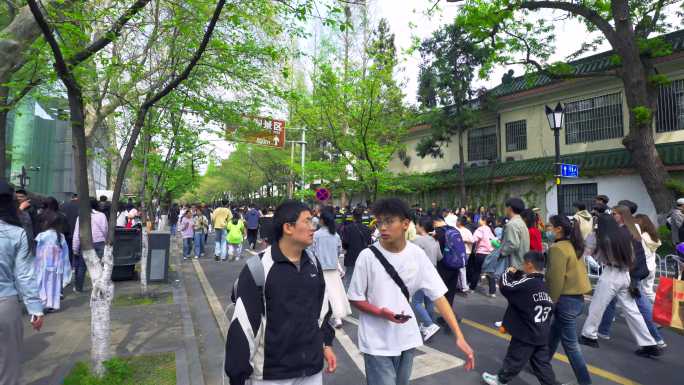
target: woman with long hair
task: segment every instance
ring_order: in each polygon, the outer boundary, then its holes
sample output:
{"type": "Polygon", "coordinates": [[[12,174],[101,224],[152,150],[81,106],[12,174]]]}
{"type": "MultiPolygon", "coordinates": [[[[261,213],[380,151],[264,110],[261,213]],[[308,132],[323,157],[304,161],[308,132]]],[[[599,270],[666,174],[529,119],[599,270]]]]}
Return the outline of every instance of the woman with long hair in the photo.
{"type": "Polygon", "coordinates": [[[535,251],[541,253],[543,252],[542,239],[542,235],[540,231],[537,226],[537,215],[530,209],[526,209],[520,214],[525,223],[528,229],[529,236],[530,242],[530,250],[535,251]]]}
{"type": "MultiPolygon", "coordinates": [[[[637,224],[637,220],[632,215],[630,209],[625,206],[617,206],[612,209],[612,216],[616,221],[625,235],[632,239],[632,248],[634,252],[634,260],[630,268],[630,286],[629,290],[642,316],[650,334],[656,342],[659,348],[665,348],[667,345],[664,340],[652,318],[653,304],[644,294],[642,288],[644,283],[650,274],[650,270],[648,266],[647,247],[645,247],[645,237],[651,239],[649,234],[645,232],[643,234],[641,226],[637,224]]],[[[617,300],[615,297],[608,305],[603,314],[601,322],[599,326],[597,336],[604,339],[610,339],[610,331],[615,315],[617,300]]],[[[653,250],[652,257],[652,265],[654,271],[655,269],[655,255],[653,250]]],[[[651,229],[653,232],[654,229],[651,222],[651,229]]]]}
{"type": "Polygon", "coordinates": [[[39,287],[39,293],[45,309],[49,312],[60,310],[60,298],[61,290],[71,281],[72,271],[69,259],[69,252],[65,237],[61,229],[63,225],[62,220],[55,211],[47,210],[41,214],[40,232],[36,237],[36,256],[34,265],[39,287]]]}
{"type": "MultiPolygon", "coordinates": [[[[475,247],[475,255],[470,264],[470,271],[468,271],[468,278],[469,288],[474,291],[475,291],[479,283],[481,276],[483,264],[488,255],[494,251],[494,247],[491,242],[496,239],[496,237],[488,225],[486,216],[480,216],[479,221],[479,225],[473,235],[473,240],[475,247]]],[[[488,296],[492,298],[496,296],[496,278],[491,274],[487,274],[489,286],[488,296]]]]}
{"type": "Polygon", "coordinates": [[[323,270],[323,274],[328,294],[331,304],[334,326],[337,327],[342,327],[342,319],[351,313],[350,304],[348,300],[340,274],[341,269],[339,262],[339,257],[342,252],[342,242],[340,236],[336,232],[335,213],[328,207],[321,209],[320,222],[322,223],[320,227],[314,234],[313,243],[310,250],[319,261],[323,270]]]}
{"type": "Polygon", "coordinates": [[[33,258],[30,252],[28,239],[18,216],[18,204],[14,196],[14,190],[5,180],[0,180],[0,334],[3,338],[0,348],[0,384],[18,384],[21,375],[23,337],[24,329],[22,311],[20,304],[20,297],[23,302],[31,318],[31,324],[36,331],[41,329],[43,322],[43,306],[38,293],[38,287],[33,272],[33,258]]]}
{"type": "Polygon", "coordinates": [[[546,274],[546,282],[549,290],[549,294],[555,304],[554,313],[549,339],[549,349],[551,357],[556,351],[561,342],[579,384],[584,385],[591,384],[591,379],[579,345],[576,325],[578,317],[582,314],[584,307],[584,295],[592,290],[588,277],[586,267],[581,257],[583,246],[582,238],[578,228],[566,216],[553,215],[547,224],[551,229],[546,237],[553,240],[553,244],[549,247],[546,274]]]}
{"type": "Polygon", "coordinates": [[[635,214],[635,219],[641,230],[641,235],[646,256],[646,262],[649,272],[648,277],[641,282],[641,287],[644,295],[653,303],[655,299],[654,285],[656,265],[656,251],[662,244],[662,243],[658,235],[656,227],[648,216],[644,214],[635,214]]]}
{"type": "MultiPolygon", "coordinates": [[[[603,266],[603,270],[596,287],[590,305],[587,318],[582,329],[580,342],[588,346],[598,348],[598,339],[599,326],[605,310],[611,301],[616,298],[623,308],[628,327],[640,348],[635,353],[642,356],[657,356],[661,354],[655,340],[651,335],[633,297],[633,293],[630,289],[630,270],[635,260],[634,254],[633,237],[640,236],[627,226],[626,230],[620,227],[616,219],[606,214],[600,214],[597,219],[595,257],[603,266]]],[[[617,211],[628,222],[631,218],[631,213],[628,218],[624,212],[617,211]]]]}

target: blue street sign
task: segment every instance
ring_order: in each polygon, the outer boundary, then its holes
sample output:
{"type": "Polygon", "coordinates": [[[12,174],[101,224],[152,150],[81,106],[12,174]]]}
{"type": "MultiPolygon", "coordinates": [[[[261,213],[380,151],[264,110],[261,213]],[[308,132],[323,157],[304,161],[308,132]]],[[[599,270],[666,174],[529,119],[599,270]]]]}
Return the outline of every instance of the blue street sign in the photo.
{"type": "Polygon", "coordinates": [[[575,178],[579,177],[579,168],[577,165],[571,164],[561,164],[561,177],[571,178],[575,178]]]}

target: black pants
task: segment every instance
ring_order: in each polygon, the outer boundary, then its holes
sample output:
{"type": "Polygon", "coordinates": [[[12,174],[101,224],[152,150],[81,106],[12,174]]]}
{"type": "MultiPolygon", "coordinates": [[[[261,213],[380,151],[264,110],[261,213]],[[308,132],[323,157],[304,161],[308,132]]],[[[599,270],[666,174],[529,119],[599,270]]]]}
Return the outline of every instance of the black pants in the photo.
{"type": "Polygon", "coordinates": [[[259,229],[247,229],[247,237],[250,248],[255,248],[257,240],[258,230],[259,229]]]}
{"type": "Polygon", "coordinates": [[[512,337],[510,342],[506,356],[504,360],[502,369],[498,372],[499,381],[505,384],[512,380],[525,366],[529,362],[534,374],[542,385],[554,385],[558,384],[550,362],[550,357],[548,345],[531,345],[512,337]]]}
{"type": "MultiPolygon", "coordinates": [[[[468,266],[467,277],[470,290],[475,290],[479,283],[482,271],[482,267],[485,260],[488,254],[475,254],[474,258],[470,258],[468,266]]],[[[487,277],[489,285],[489,294],[496,294],[496,280],[493,275],[487,274],[487,277]]]]}
{"type": "MultiPolygon", "coordinates": [[[[460,277],[460,269],[450,269],[444,266],[440,261],[437,265],[437,269],[440,276],[444,282],[448,290],[445,296],[450,306],[453,306],[453,302],[455,295],[458,290],[459,285],[458,285],[460,277]]],[[[466,287],[465,283],[463,286],[466,287]]]]}

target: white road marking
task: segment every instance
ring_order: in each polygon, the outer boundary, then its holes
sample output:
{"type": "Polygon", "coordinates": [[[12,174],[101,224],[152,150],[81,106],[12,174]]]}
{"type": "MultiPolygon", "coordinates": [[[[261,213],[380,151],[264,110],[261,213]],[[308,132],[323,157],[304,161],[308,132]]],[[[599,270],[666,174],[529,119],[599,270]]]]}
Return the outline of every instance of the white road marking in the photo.
{"type": "Polygon", "coordinates": [[[228,319],[216,294],[213,288],[209,282],[200,263],[194,258],[192,262],[195,270],[213,314],[221,333],[222,338],[225,340],[228,331],[229,323],[228,319]]]}
{"type": "MultiPolygon", "coordinates": [[[[415,348],[424,354],[416,356],[414,359],[412,374],[410,379],[414,380],[448,370],[460,367],[464,365],[465,361],[459,358],[425,345],[415,348]]],[[[363,361],[362,354],[344,331],[337,329],[336,336],[341,345],[352,359],[361,372],[365,375],[365,367],[363,361]]],[[[358,326],[358,320],[351,317],[347,317],[343,320],[358,326]]]]}

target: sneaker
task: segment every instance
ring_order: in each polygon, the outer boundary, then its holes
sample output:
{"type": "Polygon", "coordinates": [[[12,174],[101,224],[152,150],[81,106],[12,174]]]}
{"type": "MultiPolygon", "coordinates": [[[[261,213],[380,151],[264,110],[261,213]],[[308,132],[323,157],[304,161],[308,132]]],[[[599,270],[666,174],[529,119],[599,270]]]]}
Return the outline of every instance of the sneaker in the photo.
{"type": "Polygon", "coordinates": [[[419,330],[421,334],[421,336],[425,337],[425,332],[426,328],[421,324],[419,324],[419,330]]]}
{"type": "Polygon", "coordinates": [[[439,325],[433,324],[429,326],[425,328],[424,327],[424,332],[423,336],[424,342],[426,342],[437,333],[440,329],[439,325]]]}
{"type": "Polygon", "coordinates": [[[662,355],[662,350],[657,346],[659,345],[651,345],[647,346],[643,346],[636,350],[635,353],[637,355],[648,358],[662,355]]]}
{"type": "Polygon", "coordinates": [[[667,345],[665,341],[663,340],[659,340],[658,342],[657,340],[657,344],[660,349],[663,349],[667,347],[667,345]]]}
{"type": "Polygon", "coordinates": [[[338,329],[342,328],[343,324],[343,323],[341,319],[335,319],[334,322],[334,326],[337,330],[338,329]]]}
{"type": "Polygon", "coordinates": [[[214,257],[215,261],[219,261],[220,259],[220,257],[218,256],[216,256],[214,257]]]}
{"type": "Polygon", "coordinates": [[[599,346],[598,339],[594,339],[586,337],[582,335],[581,335],[578,342],[583,345],[585,345],[594,348],[599,348],[599,346]]]}
{"type": "Polygon", "coordinates": [[[490,298],[496,298],[496,294],[488,294],[487,296],[490,298]]]}
{"type": "Polygon", "coordinates": [[[498,378],[498,375],[494,374],[491,374],[487,372],[482,373],[482,378],[483,382],[489,385],[502,385],[498,378]]]}
{"type": "Polygon", "coordinates": [[[237,258],[236,256],[234,260],[236,261],[239,261],[240,259],[239,255],[237,258]]]}
{"type": "Polygon", "coordinates": [[[605,340],[609,340],[612,338],[609,335],[600,333],[597,333],[597,336],[602,339],[605,340]]]}
{"type": "Polygon", "coordinates": [[[194,256],[194,259],[199,259],[199,256],[194,256]]]}
{"type": "Polygon", "coordinates": [[[502,321],[498,321],[493,324],[498,328],[500,328],[502,325],[502,321]]]}

